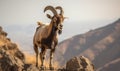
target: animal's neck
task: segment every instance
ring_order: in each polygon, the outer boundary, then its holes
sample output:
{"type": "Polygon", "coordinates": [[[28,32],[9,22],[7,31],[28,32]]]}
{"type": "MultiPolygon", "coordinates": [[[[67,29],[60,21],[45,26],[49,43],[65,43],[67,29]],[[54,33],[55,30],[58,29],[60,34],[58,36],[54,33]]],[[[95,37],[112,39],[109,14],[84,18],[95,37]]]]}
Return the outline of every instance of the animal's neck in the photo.
{"type": "Polygon", "coordinates": [[[50,23],[49,27],[48,25],[49,29],[48,27],[48,33],[46,38],[43,38],[41,43],[44,44],[49,47],[52,48],[52,44],[54,41],[54,47],[56,45],[58,41],[57,38],[57,30],[55,30],[54,23],[50,23]]]}
{"type": "Polygon", "coordinates": [[[52,21],[49,26],[48,37],[52,38],[53,37],[58,34],[55,32],[58,30],[55,30],[54,23],[52,21]]]}

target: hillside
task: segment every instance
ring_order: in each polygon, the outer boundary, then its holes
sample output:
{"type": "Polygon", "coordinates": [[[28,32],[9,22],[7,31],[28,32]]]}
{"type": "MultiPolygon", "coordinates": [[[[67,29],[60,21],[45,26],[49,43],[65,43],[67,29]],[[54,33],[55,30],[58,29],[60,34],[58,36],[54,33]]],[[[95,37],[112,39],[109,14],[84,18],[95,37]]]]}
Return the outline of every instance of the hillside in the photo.
{"type": "Polygon", "coordinates": [[[22,70],[24,67],[24,62],[25,58],[24,55],[19,49],[17,45],[18,44],[13,43],[10,39],[10,38],[7,37],[7,33],[4,31],[3,30],[1,26],[0,27],[0,71],[22,71],[22,70]]]}
{"type": "Polygon", "coordinates": [[[120,41],[120,19],[118,19],[118,20],[112,23],[111,24],[104,27],[103,27],[93,30],[88,31],[87,33],[74,36],[73,37],[66,40],[60,43],[56,52],[58,62],[59,60],[60,62],[61,63],[59,64],[64,65],[65,62],[66,64],[66,61],[75,56],[78,56],[83,55],[90,59],[93,63],[95,65],[95,69],[98,71],[107,71],[105,70],[113,71],[114,68],[116,71],[120,70],[120,41]]]}

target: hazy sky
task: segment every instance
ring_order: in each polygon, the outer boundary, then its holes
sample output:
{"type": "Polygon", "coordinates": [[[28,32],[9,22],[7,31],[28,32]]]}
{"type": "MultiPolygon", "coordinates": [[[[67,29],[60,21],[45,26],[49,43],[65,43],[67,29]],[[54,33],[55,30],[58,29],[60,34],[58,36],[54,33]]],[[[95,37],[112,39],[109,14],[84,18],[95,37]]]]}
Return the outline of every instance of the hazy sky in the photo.
{"type": "Polygon", "coordinates": [[[104,20],[108,20],[115,19],[120,17],[120,0],[0,0],[0,22],[2,25],[5,24],[25,24],[34,23],[39,20],[42,20],[44,22],[48,22],[46,17],[44,13],[43,12],[44,7],[48,5],[58,6],[59,5],[63,7],[65,12],[65,16],[69,17],[69,21],[89,21],[104,20]]]}
{"type": "MultiPolygon", "coordinates": [[[[90,29],[94,29],[108,24],[113,22],[119,18],[120,18],[120,0],[0,0],[0,26],[2,26],[9,35],[8,36],[13,40],[17,42],[21,45],[23,44],[27,44],[31,46],[32,46],[32,39],[36,26],[36,22],[39,21],[46,23],[50,21],[46,16],[46,15],[43,11],[45,6],[46,7],[47,5],[58,6],[62,6],[64,10],[64,14],[66,17],[70,17],[64,23],[63,34],[59,37],[60,41],[61,41],[74,35],[83,33],[89,31],[90,29]]],[[[25,46],[26,45],[22,46],[25,47],[25,46]]],[[[27,48],[27,45],[26,46],[27,48]]]]}

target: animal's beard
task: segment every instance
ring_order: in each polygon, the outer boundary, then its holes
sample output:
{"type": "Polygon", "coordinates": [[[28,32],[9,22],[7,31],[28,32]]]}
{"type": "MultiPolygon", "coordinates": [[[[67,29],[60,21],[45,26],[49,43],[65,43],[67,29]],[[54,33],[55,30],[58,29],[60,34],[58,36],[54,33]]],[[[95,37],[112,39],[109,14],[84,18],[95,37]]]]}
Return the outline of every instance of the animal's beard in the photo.
{"type": "Polygon", "coordinates": [[[62,30],[58,30],[58,33],[59,35],[62,34],[62,30]]]}
{"type": "Polygon", "coordinates": [[[62,30],[63,26],[61,24],[59,25],[58,26],[58,33],[59,35],[62,34],[62,30]]]}

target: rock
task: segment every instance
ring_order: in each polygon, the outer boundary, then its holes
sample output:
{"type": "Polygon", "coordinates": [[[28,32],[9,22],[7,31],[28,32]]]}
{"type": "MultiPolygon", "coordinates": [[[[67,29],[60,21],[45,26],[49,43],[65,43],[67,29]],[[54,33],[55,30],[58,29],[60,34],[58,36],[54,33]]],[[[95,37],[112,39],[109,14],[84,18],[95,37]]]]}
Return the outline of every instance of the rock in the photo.
{"type": "Polygon", "coordinates": [[[0,60],[0,71],[22,71],[23,67],[23,65],[24,65],[22,61],[16,57],[13,56],[8,53],[4,52],[6,53],[3,53],[2,58],[0,60]]]}
{"type": "Polygon", "coordinates": [[[85,57],[83,56],[79,56],[81,57],[75,57],[69,60],[66,65],[66,70],[69,71],[94,71],[94,67],[92,63],[89,61],[91,60],[89,60],[85,57]]]}
{"type": "MultiPolygon", "coordinates": [[[[17,49],[6,49],[9,47],[3,46],[1,47],[0,48],[0,71],[22,71],[24,64],[24,55],[21,51],[21,54],[20,51],[17,49]],[[19,56],[23,56],[23,58],[21,57],[19,56]]],[[[16,48],[17,48],[17,47],[16,46],[16,48]]]]}
{"type": "Polygon", "coordinates": [[[0,25],[0,33],[2,31],[2,27],[0,25]]]}
{"type": "Polygon", "coordinates": [[[35,65],[29,64],[25,64],[24,67],[23,71],[39,71],[39,70],[35,65]]]}
{"type": "Polygon", "coordinates": [[[7,33],[3,31],[2,27],[0,27],[0,71],[22,71],[24,67],[24,62],[25,58],[23,53],[19,50],[17,45],[14,43],[10,41],[11,40],[7,38],[7,33]]]}
{"type": "Polygon", "coordinates": [[[2,27],[0,25],[0,35],[5,36],[7,36],[7,33],[3,31],[2,27]]]}

